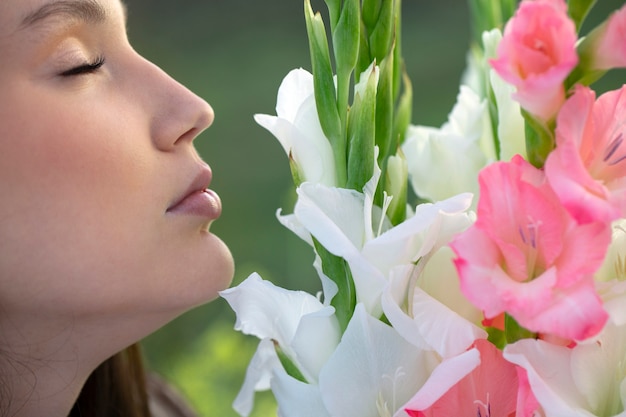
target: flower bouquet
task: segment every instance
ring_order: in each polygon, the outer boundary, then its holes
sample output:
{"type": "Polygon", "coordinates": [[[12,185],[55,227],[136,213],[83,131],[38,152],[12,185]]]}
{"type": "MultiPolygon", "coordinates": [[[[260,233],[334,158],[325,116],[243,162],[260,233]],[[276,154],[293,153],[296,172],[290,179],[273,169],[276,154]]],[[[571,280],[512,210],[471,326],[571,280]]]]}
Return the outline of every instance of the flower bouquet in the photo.
{"type": "Polygon", "coordinates": [[[585,34],[579,32],[595,0],[470,0],[475,34],[457,101],[443,127],[411,125],[412,88],[401,55],[401,0],[326,0],[328,22],[305,0],[305,18],[311,55],[311,72],[297,68],[287,75],[279,88],[276,116],[257,114],[254,120],[278,138],[288,157],[298,197],[292,214],[276,213],[279,221],[312,246],[321,286],[319,294],[283,289],[253,274],[237,286],[221,293],[238,316],[235,329],[261,339],[233,408],[244,417],[252,411],[255,391],[272,389],[280,417],[502,416],[626,416],[626,86],[598,95],[590,86],[612,68],[626,66],[626,5],[585,34]]]}

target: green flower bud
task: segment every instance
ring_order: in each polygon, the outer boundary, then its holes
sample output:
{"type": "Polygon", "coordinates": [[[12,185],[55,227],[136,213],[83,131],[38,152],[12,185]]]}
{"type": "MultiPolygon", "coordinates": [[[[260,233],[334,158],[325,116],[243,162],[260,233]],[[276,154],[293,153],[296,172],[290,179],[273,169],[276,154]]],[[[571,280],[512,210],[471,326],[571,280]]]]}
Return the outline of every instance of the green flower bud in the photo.
{"type": "Polygon", "coordinates": [[[349,113],[349,125],[348,129],[349,135],[348,176],[347,187],[361,192],[366,182],[370,180],[373,174],[376,124],[376,97],[379,74],[379,68],[372,63],[370,72],[362,75],[362,80],[355,88],[355,102],[349,113]]]}

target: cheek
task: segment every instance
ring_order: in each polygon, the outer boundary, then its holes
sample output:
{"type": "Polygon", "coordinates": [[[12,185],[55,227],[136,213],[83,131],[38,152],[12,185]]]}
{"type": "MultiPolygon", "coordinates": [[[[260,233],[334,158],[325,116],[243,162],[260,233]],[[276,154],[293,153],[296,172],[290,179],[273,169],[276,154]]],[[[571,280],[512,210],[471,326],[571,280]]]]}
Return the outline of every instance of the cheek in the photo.
{"type": "Polygon", "coordinates": [[[84,217],[91,217],[95,208],[104,216],[108,210],[120,209],[118,205],[121,201],[132,199],[146,182],[150,167],[150,139],[137,125],[130,124],[124,117],[124,111],[113,103],[96,107],[61,102],[44,97],[33,106],[32,100],[28,103],[16,103],[14,110],[3,117],[0,133],[0,168],[3,196],[2,209],[17,212],[32,212],[41,218],[64,222],[68,220],[78,221],[84,217]],[[115,113],[104,113],[110,108],[119,110],[115,113]]]}
{"type": "Polygon", "coordinates": [[[40,292],[55,285],[54,276],[63,276],[67,286],[77,283],[88,288],[88,277],[105,266],[125,263],[122,256],[132,257],[132,250],[139,250],[140,244],[153,238],[149,226],[159,220],[159,206],[148,199],[158,199],[158,153],[152,147],[147,128],[143,128],[141,115],[121,100],[91,105],[89,100],[76,103],[26,91],[13,97],[11,109],[0,109],[0,194],[0,279],[20,276],[40,292]],[[20,97],[37,98],[21,102],[20,97]]]}

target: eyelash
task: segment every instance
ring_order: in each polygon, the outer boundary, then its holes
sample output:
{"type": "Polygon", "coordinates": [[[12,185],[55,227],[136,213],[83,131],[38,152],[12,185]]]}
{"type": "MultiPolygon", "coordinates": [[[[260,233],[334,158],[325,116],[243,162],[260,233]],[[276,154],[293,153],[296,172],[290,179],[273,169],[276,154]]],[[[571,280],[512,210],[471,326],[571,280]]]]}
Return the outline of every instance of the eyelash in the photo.
{"type": "Polygon", "coordinates": [[[105,62],[104,56],[99,56],[92,62],[83,64],[67,70],[60,73],[60,75],[64,77],[68,77],[93,73],[99,70],[105,62]]]}

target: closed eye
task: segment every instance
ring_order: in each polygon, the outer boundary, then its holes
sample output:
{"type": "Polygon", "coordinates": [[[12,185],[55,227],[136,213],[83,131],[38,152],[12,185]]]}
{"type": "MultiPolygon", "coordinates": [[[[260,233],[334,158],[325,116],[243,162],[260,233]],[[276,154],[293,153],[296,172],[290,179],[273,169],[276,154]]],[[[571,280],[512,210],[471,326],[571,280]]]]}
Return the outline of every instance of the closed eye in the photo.
{"type": "Polygon", "coordinates": [[[60,73],[60,76],[64,77],[68,77],[93,73],[99,70],[105,62],[105,58],[102,56],[98,56],[93,62],[82,64],[78,66],[71,68],[60,73]]]}

